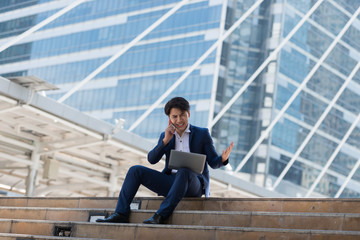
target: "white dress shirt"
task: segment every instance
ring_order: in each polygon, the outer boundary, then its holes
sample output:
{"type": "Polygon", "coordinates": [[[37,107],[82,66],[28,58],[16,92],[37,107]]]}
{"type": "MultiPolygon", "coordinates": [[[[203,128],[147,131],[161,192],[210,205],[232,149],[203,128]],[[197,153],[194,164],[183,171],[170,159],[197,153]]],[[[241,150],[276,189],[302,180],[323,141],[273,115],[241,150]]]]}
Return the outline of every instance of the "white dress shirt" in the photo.
{"type": "MultiPolygon", "coordinates": [[[[188,125],[181,137],[175,130],[175,150],[180,151],[186,152],[190,152],[189,142],[190,130],[190,124],[188,124],[188,125]]],[[[172,173],[176,173],[177,171],[178,170],[172,169],[172,173]]]]}
{"type": "Polygon", "coordinates": [[[190,152],[189,142],[189,138],[190,132],[189,123],[188,125],[181,137],[175,130],[175,150],[180,151],[186,152],[190,152]]]}

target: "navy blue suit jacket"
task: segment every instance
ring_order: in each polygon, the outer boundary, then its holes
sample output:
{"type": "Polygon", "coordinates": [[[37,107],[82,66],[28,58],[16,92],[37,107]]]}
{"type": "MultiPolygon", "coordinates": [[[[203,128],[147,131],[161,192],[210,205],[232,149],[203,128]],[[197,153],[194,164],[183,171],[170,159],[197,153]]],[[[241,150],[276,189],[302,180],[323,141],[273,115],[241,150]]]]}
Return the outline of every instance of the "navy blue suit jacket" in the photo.
{"type": "MultiPolygon", "coordinates": [[[[205,191],[205,195],[209,196],[210,191],[209,186],[209,174],[208,165],[214,169],[219,168],[227,164],[228,161],[222,163],[222,157],[218,155],[214,147],[212,139],[207,128],[202,128],[190,125],[190,131],[189,142],[190,152],[204,154],[206,155],[206,161],[203,173],[198,176],[204,184],[205,191]]],[[[158,163],[165,153],[166,158],[165,167],[162,172],[166,174],[171,174],[171,169],[168,168],[170,153],[171,149],[175,149],[175,135],[165,147],[163,144],[163,140],[165,136],[165,131],[160,136],[158,143],[148,154],[148,161],[152,164],[158,163]]]]}

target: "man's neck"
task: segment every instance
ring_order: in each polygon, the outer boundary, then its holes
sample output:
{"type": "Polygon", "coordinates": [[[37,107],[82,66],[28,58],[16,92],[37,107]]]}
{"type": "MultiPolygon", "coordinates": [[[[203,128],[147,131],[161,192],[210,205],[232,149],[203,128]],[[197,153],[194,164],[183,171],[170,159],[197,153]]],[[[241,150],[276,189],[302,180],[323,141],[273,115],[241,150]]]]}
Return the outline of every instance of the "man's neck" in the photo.
{"type": "Polygon", "coordinates": [[[185,131],[181,131],[181,132],[177,130],[176,131],[180,137],[182,136],[185,131]]]}
{"type": "Polygon", "coordinates": [[[188,126],[187,126],[184,131],[179,131],[177,128],[176,131],[181,138],[183,134],[188,128],[188,126]]]}

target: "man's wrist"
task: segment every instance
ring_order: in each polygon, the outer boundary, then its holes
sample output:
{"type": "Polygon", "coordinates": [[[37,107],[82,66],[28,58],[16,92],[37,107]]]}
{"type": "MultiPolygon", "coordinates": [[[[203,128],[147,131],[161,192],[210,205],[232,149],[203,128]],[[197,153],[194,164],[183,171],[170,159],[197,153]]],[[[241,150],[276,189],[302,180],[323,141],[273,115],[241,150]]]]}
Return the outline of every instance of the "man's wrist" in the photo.
{"type": "Polygon", "coordinates": [[[163,146],[166,146],[169,142],[170,141],[166,141],[164,138],[163,140],[162,143],[163,141],[163,146]]]}

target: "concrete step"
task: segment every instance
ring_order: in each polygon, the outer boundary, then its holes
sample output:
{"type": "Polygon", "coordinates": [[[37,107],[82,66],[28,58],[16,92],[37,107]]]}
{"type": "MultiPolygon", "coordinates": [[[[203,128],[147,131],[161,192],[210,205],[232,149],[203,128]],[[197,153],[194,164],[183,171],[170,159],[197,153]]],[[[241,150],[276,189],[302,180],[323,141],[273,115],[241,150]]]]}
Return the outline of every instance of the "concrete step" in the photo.
{"type": "MultiPolygon", "coordinates": [[[[320,212],[343,213],[360,213],[360,199],[308,199],[286,198],[243,198],[239,199],[235,198],[184,198],[177,207],[176,210],[194,210],[217,211],[258,211],[281,212],[320,212]]],[[[0,197],[0,206],[46,207],[75,208],[87,208],[114,209],[118,198],[36,198],[0,197]]],[[[157,198],[135,198],[134,202],[140,205],[140,209],[149,210],[154,210],[158,209],[163,198],[159,197],[157,198]]]]}
{"type": "MultiPolygon", "coordinates": [[[[333,230],[354,231],[360,230],[360,214],[340,213],[310,213],[300,212],[296,213],[288,212],[284,213],[274,212],[260,212],[216,211],[175,211],[168,220],[166,224],[181,225],[206,226],[248,227],[266,228],[303,229],[333,230]]],[[[108,210],[85,209],[49,208],[4,207],[0,207],[0,218],[11,219],[26,219],[55,221],[74,221],[89,222],[92,216],[92,222],[100,216],[106,216],[113,212],[108,210]]],[[[141,223],[146,219],[152,216],[156,210],[133,210],[130,216],[130,223],[141,223]]]]}
{"type": "Polygon", "coordinates": [[[335,240],[345,240],[360,239],[360,231],[313,230],[286,229],[266,228],[229,227],[171,225],[155,225],[133,224],[101,224],[77,222],[46,221],[40,220],[22,220],[0,219],[0,232],[5,233],[9,233],[33,235],[53,236],[60,228],[72,237],[81,238],[124,239],[185,239],[189,240],[194,239],[225,239],[229,240],[236,239],[264,239],[268,240],[275,239],[296,239],[318,240],[322,239],[335,240]]]}
{"type": "Polygon", "coordinates": [[[0,206],[7,206],[30,207],[49,207],[72,208],[114,208],[117,202],[117,198],[102,198],[88,197],[90,198],[84,197],[72,197],[68,198],[64,197],[0,197],[0,206]]]}
{"type": "Polygon", "coordinates": [[[43,240],[47,239],[52,240],[105,240],[107,239],[99,238],[87,238],[69,237],[51,236],[45,236],[37,235],[23,234],[5,233],[0,233],[0,240],[43,240]]]}

